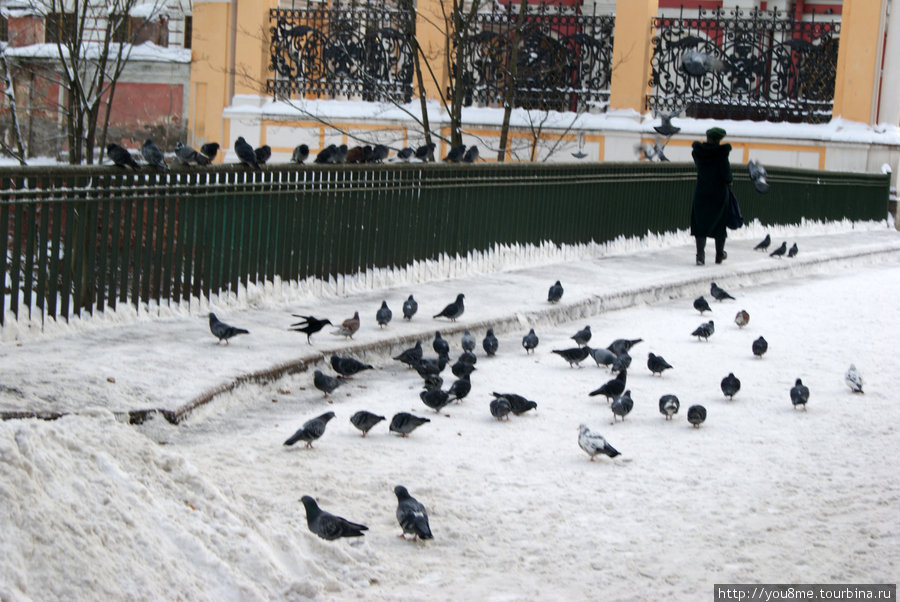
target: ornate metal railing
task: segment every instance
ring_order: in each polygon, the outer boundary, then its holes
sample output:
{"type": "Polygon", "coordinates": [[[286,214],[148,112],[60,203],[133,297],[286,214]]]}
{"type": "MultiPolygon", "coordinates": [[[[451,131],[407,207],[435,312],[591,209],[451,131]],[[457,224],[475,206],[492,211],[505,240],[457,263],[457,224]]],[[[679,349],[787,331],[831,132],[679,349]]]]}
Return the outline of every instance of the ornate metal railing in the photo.
{"type": "Polygon", "coordinates": [[[697,17],[687,17],[683,8],[678,17],[659,17],[652,19],[655,30],[651,85],[652,91],[647,98],[647,108],[660,113],[685,112],[688,117],[701,117],[818,123],[831,119],[840,27],[839,21],[796,20],[790,12],[731,9],[699,10],[697,17]]]}
{"type": "Polygon", "coordinates": [[[519,107],[566,111],[605,110],[608,103],[612,65],[614,15],[582,14],[580,6],[542,3],[529,4],[523,25],[517,34],[516,27],[519,5],[507,2],[506,7],[492,1],[490,10],[477,13],[469,35],[459,37],[463,41],[454,51],[463,51],[461,84],[465,87],[465,105],[503,106],[506,100],[506,91],[509,86],[514,43],[518,41],[514,104],[519,107]]]}
{"type": "Polygon", "coordinates": [[[271,59],[269,69],[275,75],[267,80],[267,91],[284,99],[296,93],[313,98],[354,98],[373,101],[410,102],[412,94],[413,56],[410,40],[411,27],[409,13],[377,1],[347,1],[335,0],[329,5],[314,5],[301,9],[270,9],[271,59]]]}

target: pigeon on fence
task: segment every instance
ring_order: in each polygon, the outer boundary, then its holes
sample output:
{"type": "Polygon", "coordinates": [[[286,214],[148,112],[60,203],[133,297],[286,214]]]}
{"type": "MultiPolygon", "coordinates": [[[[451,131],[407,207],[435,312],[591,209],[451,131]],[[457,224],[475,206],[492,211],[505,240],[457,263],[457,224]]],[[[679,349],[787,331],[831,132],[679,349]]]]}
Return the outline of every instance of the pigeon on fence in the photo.
{"type": "Polygon", "coordinates": [[[239,162],[254,170],[261,170],[253,148],[242,136],[237,138],[234,144],[234,150],[238,158],[239,162]]]}
{"type": "Polygon", "coordinates": [[[168,167],[165,161],[164,155],[160,149],[153,143],[152,139],[148,138],[141,147],[141,154],[147,164],[161,171],[168,171],[168,167]]]}
{"type": "Polygon", "coordinates": [[[300,144],[294,148],[292,153],[291,162],[299,164],[302,164],[309,158],[310,152],[309,146],[305,144],[300,144]]]}
{"type": "Polygon", "coordinates": [[[198,163],[201,165],[207,165],[213,162],[217,154],[220,147],[219,143],[215,142],[209,142],[211,143],[206,143],[201,146],[198,156],[198,163]]]}
{"type": "Polygon", "coordinates": [[[113,162],[116,166],[124,168],[130,168],[129,167],[135,171],[139,171],[140,167],[128,150],[114,143],[107,144],[107,155],[113,162]]]}
{"type": "Polygon", "coordinates": [[[254,154],[258,165],[262,165],[266,164],[271,157],[271,147],[268,145],[264,145],[259,147],[254,150],[254,154]]]}

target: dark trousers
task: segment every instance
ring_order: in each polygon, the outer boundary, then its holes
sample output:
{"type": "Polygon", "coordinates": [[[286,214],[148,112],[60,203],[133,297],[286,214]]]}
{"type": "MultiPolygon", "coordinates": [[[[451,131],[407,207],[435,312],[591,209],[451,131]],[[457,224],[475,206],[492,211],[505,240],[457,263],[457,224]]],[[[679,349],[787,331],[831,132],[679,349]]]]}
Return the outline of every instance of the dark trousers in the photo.
{"type": "MultiPolygon", "coordinates": [[[[706,237],[700,236],[695,237],[697,257],[696,255],[697,263],[700,264],[705,261],[705,253],[706,237]]],[[[724,258],[725,237],[715,239],[716,260],[719,264],[724,258]]]]}

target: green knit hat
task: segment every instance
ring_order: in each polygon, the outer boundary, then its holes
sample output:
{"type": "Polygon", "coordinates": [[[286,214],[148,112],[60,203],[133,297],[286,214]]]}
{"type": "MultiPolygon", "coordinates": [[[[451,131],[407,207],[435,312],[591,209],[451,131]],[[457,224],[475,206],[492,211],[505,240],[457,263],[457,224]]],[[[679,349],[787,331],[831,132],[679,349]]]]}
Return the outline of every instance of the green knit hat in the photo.
{"type": "Polygon", "coordinates": [[[726,131],[719,127],[714,127],[707,130],[706,133],[707,138],[713,140],[719,140],[723,139],[726,135],[726,131]]]}

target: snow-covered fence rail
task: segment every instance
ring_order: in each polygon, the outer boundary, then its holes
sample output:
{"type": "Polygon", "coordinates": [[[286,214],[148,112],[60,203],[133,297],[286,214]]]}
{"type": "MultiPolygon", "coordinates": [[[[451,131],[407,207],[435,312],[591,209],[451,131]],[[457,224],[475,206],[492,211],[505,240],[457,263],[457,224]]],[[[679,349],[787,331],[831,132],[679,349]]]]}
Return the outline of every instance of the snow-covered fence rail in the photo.
{"type": "MultiPolygon", "coordinates": [[[[418,261],[460,257],[506,245],[579,244],[685,229],[695,174],[693,165],[636,163],[467,165],[429,164],[322,166],[271,165],[256,173],[235,165],[134,173],[108,167],[12,167],[0,169],[0,223],[6,239],[0,263],[4,286],[0,300],[0,324],[21,318],[63,318],[127,304],[140,308],[148,304],[173,303],[237,290],[241,285],[355,274],[374,268],[404,267],[418,261]]],[[[755,194],[741,169],[735,186],[745,217],[769,224],[792,224],[803,220],[884,219],[887,212],[889,176],[771,168],[768,175],[773,190],[765,197],[755,194]]]]}

